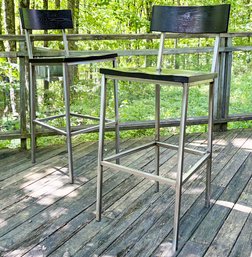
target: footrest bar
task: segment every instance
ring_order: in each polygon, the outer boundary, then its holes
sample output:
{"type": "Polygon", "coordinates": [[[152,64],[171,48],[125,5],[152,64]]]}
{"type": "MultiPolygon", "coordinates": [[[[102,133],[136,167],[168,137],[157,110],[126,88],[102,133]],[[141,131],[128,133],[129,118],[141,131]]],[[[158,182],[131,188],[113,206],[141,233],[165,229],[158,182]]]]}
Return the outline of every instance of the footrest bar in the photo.
{"type": "MultiPolygon", "coordinates": [[[[42,120],[34,120],[33,122],[47,128],[55,131],[63,135],[66,135],[66,131],[53,126],[41,121],[42,120]]],[[[71,135],[77,135],[83,133],[91,132],[94,131],[98,131],[99,127],[99,125],[90,125],[90,127],[81,129],[71,132],[71,135]]],[[[115,123],[115,121],[111,121],[113,122],[107,122],[106,125],[110,125],[115,123]]]]}
{"type": "Polygon", "coordinates": [[[63,135],[66,135],[66,132],[63,130],[50,125],[46,123],[42,122],[39,120],[34,120],[33,122],[47,128],[58,132],[63,135]]]}
{"type": "Polygon", "coordinates": [[[58,118],[65,117],[65,114],[58,114],[60,115],[49,116],[45,118],[41,118],[36,120],[37,121],[42,121],[40,122],[52,120],[58,118]]]}
{"type": "Polygon", "coordinates": [[[183,183],[184,183],[199,169],[205,162],[210,157],[210,153],[208,153],[206,154],[191,167],[185,174],[183,179],[183,183]]]}
{"type": "Polygon", "coordinates": [[[150,147],[155,146],[155,142],[150,142],[152,143],[145,144],[131,149],[127,150],[124,151],[108,157],[103,159],[106,161],[112,161],[128,155],[145,149],[150,147]]]}
{"type": "MultiPolygon", "coordinates": [[[[92,131],[97,132],[99,129],[99,125],[90,125],[90,127],[77,130],[73,132],[71,132],[71,135],[75,135],[83,133],[92,132],[92,131]]],[[[115,121],[109,121],[111,122],[107,122],[106,125],[111,125],[115,123],[115,121]]]]}
{"type": "MultiPolygon", "coordinates": [[[[159,146],[175,150],[178,150],[178,146],[176,145],[166,143],[158,141],[155,143],[159,146]]],[[[206,153],[206,151],[202,151],[189,148],[185,147],[184,150],[185,152],[197,155],[205,155],[206,153]]]]}
{"type": "MultiPolygon", "coordinates": [[[[86,119],[100,121],[100,118],[98,117],[93,116],[89,115],[80,114],[76,113],[72,113],[71,111],[70,115],[76,117],[78,117],[86,119]]],[[[105,119],[106,122],[112,121],[113,120],[105,119]]]]}
{"type": "Polygon", "coordinates": [[[70,115],[76,117],[89,119],[96,120],[101,120],[97,117],[91,116],[89,115],[87,115],[75,113],[72,113],[71,111],[70,115]]]}
{"type": "Polygon", "coordinates": [[[83,133],[87,133],[88,132],[97,131],[99,129],[99,125],[94,125],[94,126],[82,129],[81,129],[71,132],[71,135],[77,135],[83,133]]]}
{"type": "MultiPolygon", "coordinates": [[[[84,115],[75,113],[70,113],[70,116],[77,117],[85,119],[95,120],[96,121],[100,121],[100,119],[101,118],[88,115],[84,115]]],[[[49,117],[37,119],[37,121],[47,121],[52,120],[57,118],[61,118],[67,116],[64,114],[58,114],[60,115],[49,116],[49,117]]],[[[112,122],[112,120],[110,119],[105,119],[105,122],[112,122]]]]}
{"type": "Polygon", "coordinates": [[[168,178],[166,178],[152,174],[148,173],[138,170],[113,163],[105,161],[102,161],[101,164],[102,165],[110,168],[115,170],[119,170],[128,173],[138,176],[146,178],[150,180],[153,180],[163,184],[166,184],[175,186],[176,181],[168,178]]]}

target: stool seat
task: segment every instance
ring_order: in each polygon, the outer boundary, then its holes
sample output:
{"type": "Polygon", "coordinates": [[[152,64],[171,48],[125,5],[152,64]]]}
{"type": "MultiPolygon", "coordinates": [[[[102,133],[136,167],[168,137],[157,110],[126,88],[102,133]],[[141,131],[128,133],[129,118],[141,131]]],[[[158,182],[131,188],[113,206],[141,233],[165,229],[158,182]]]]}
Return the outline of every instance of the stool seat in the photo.
{"type": "Polygon", "coordinates": [[[101,68],[100,71],[101,74],[115,76],[120,77],[120,79],[127,78],[135,79],[151,80],[163,82],[167,82],[188,83],[192,83],[206,81],[213,81],[217,77],[217,73],[187,70],[162,69],[161,71],[158,71],[156,67],[149,67],[147,68],[113,68],[109,69],[101,68]]]}
{"type": "Polygon", "coordinates": [[[111,54],[93,55],[78,56],[64,57],[65,56],[59,57],[47,57],[33,58],[29,59],[29,62],[32,64],[43,64],[47,65],[49,64],[66,63],[71,64],[71,63],[75,64],[79,64],[87,62],[89,63],[93,61],[96,62],[100,61],[99,60],[103,61],[108,59],[112,59],[117,57],[117,54],[115,53],[111,54]]]}

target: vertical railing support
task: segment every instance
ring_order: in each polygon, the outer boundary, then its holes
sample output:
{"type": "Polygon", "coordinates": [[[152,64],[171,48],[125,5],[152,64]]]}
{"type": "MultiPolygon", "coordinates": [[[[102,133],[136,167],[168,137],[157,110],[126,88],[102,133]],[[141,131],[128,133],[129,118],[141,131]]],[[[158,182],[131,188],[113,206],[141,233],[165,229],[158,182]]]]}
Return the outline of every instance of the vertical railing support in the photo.
{"type": "MultiPolygon", "coordinates": [[[[19,65],[20,73],[19,71],[20,85],[20,124],[21,144],[21,149],[25,150],[26,148],[27,150],[27,133],[28,135],[27,128],[27,120],[26,116],[27,104],[27,99],[26,80],[27,82],[26,75],[26,61],[24,56],[20,56],[19,59],[19,65]]],[[[24,50],[24,44],[22,41],[20,44],[20,50],[24,50]]]]}
{"type": "Polygon", "coordinates": [[[220,52],[219,64],[218,69],[219,72],[218,83],[216,83],[215,92],[214,116],[215,121],[214,130],[215,131],[226,131],[227,129],[227,122],[223,122],[223,121],[224,120],[228,118],[229,108],[230,93],[231,81],[232,59],[232,53],[233,52],[224,49],[233,46],[232,45],[232,39],[231,37],[221,38],[221,48],[225,48],[223,49],[225,50],[220,52]],[[222,121],[222,122],[218,123],[218,120],[222,120],[222,121]]]}

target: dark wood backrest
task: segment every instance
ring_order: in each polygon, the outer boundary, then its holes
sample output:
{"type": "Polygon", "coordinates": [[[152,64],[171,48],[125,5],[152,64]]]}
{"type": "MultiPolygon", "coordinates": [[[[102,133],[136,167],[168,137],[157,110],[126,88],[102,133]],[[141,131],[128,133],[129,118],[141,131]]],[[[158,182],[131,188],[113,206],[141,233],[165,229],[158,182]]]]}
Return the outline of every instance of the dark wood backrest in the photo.
{"type": "Polygon", "coordinates": [[[62,30],[62,38],[65,52],[65,56],[69,56],[68,41],[66,36],[65,29],[69,29],[73,28],[72,14],[71,10],[40,10],[34,9],[20,8],[20,17],[22,28],[25,32],[26,43],[27,47],[28,53],[29,58],[33,58],[33,45],[31,39],[30,34],[32,30],[62,30]]]}
{"type": "Polygon", "coordinates": [[[178,33],[223,33],[227,32],[228,28],[229,17],[230,11],[230,4],[222,4],[224,5],[202,6],[153,6],[152,12],[151,31],[165,32],[178,33]]]}
{"type": "Polygon", "coordinates": [[[22,26],[23,29],[34,30],[40,30],[61,29],[69,29],[73,28],[73,26],[72,15],[71,10],[36,10],[24,8],[20,8],[19,11],[20,11],[20,15],[22,26]]]}

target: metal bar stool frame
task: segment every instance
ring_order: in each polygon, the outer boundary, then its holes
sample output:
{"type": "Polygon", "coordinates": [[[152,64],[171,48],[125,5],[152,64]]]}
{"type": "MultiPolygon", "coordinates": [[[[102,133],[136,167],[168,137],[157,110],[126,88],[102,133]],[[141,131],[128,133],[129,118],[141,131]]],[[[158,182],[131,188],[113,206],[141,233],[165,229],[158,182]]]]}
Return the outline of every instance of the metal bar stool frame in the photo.
{"type": "Polygon", "coordinates": [[[207,163],[206,174],[206,183],[205,204],[208,208],[210,204],[211,186],[212,149],[213,131],[214,86],[217,75],[216,69],[218,60],[220,41],[220,33],[227,33],[230,9],[230,5],[226,5],[206,6],[193,6],[181,7],[167,6],[154,6],[152,12],[151,31],[157,31],[161,32],[159,49],[157,63],[157,68],[129,68],[101,69],[102,77],[100,123],[98,158],[96,219],[100,222],[102,209],[102,191],[103,169],[105,167],[139,176],[156,181],[157,191],[159,190],[159,183],[170,185],[175,188],[175,202],[173,239],[172,248],[175,253],[178,247],[179,224],[180,214],[182,185],[200,168],[207,163]],[[107,79],[133,81],[155,84],[155,141],[135,148],[120,152],[112,156],[104,158],[104,141],[106,109],[106,99],[107,79]],[[215,42],[213,50],[213,58],[211,72],[207,72],[176,70],[161,69],[162,57],[164,47],[165,35],[167,32],[176,33],[207,33],[215,35],[215,42]],[[185,147],[185,136],[189,90],[191,86],[202,84],[209,84],[208,123],[208,143],[205,151],[196,150],[185,147]],[[182,87],[183,91],[182,96],[181,119],[180,126],[179,145],[172,145],[160,141],[160,87],[164,85],[182,87]],[[112,162],[127,155],[135,153],[149,147],[155,147],[156,174],[147,173],[139,170],[128,167],[112,162]],[[165,177],[159,176],[159,153],[161,147],[177,150],[177,176],[175,180],[165,177]],[[184,165],[184,153],[186,152],[201,156],[199,160],[183,175],[184,165]]]}
{"type": "MultiPolygon", "coordinates": [[[[30,114],[31,146],[31,157],[32,163],[35,163],[36,135],[36,125],[39,125],[57,132],[62,135],[65,135],[67,140],[68,164],[70,183],[74,183],[73,165],[72,142],[71,137],[78,134],[96,131],[99,127],[99,125],[92,125],[86,128],[76,130],[72,132],[71,125],[71,117],[79,117],[81,118],[99,121],[101,118],[88,115],[74,113],[70,111],[70,91],[69,70],[69,66],[83,64],[87,64],[108,61],[112,61],[113,67],[116,67],[116,53],[79,56],[75,56],[71,57],[69,52],[67,36],[65,30],[73,28],[72,14],[70,10],[40,10],[21,8],[20,9],[21,26],[25,33],[26,44],[28,53],[29,71],[30,76],[29,81],[30,114]],[[65,114],[61,114],[44,118],[37,118],[36,115],[36,66],[49,66],[52,65],[62,65],[63,73],[63,81],[65,114]],[[31,30],[61,30],[64,49],[64,56],[48,57],[34,57],[31,30]],[[66,120],[66,126],[65,130],[48,124],[47,122],[64,116],[66,120]]],[[[117,84],[115,80],[114,87],[115,109],[115,116],[118,117],[117,84]]],[[[116,152],[118,152],[119,146],[119,132],[118,130],[116,142],[116,152]]],[[[115,123],[116,121],[106,119],[106,123],[111,124],[115,123]]]]}

